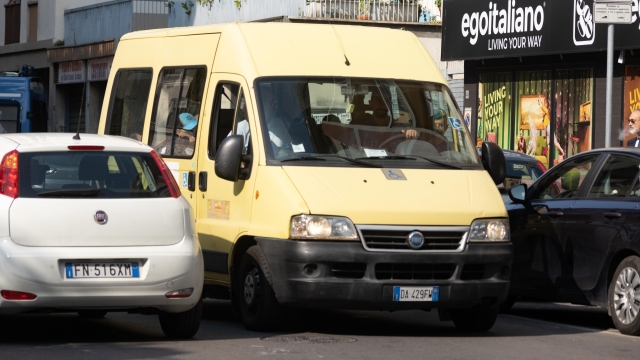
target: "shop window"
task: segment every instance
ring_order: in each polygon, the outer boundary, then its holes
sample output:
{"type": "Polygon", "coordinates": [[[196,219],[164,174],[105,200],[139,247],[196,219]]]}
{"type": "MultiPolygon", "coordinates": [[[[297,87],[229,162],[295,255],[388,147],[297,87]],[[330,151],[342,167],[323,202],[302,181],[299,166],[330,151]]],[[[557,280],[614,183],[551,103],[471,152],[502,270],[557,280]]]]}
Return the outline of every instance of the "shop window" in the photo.
{"type": "Polygon", "coordinates": [[[514,104],[516,112],[515,127],[515,136],[513,150],[535,157],[548,168],[549,166],[549,143],[550,139],[549,135],[551,120],[552,98],[551,94],[552,78],[552,71],[524,71],[516,73],[516,92],[514,98],[514,104]]]}
{"type": "Polygon", "coordinates": [[[21,42],[20,41],[20,0],[9,0],[9,2],[5,4],[5,35],[4,44],[7,45],[21,42]]]}
{"type": "Polygon", "coordinates": [[[555,139],[553,145],[554,165],[571,156],[592,149],[592,123],[593,69],[556,70],[556,81],[554,98],[555,120],[555,139]]]}
{"type": "Polygon", "coordinates": [[[195,143],[198,121],[206,77],[206,68],[172,68],[163,70],[160,75],[157,89],[149,139],[149,144],[164,157],[192,158],[195,150],[195,143]]]}
{"type": "Polygon", "coordinates": [[[28,32],[27,41],[32,42],[37,41],[38,7],[38,2],[28,4],[28,32]]]}
{"type": "Polygon", "coordinates": [[[214,107],[212,113],[211,125],[208,152],[210,159],[214,159],[221,142],[226,138],[233,129],[235,113],[240,85],[235,83],[222,83],[217,86],[214,107]]]}
{"type": "MultiPolygon", "coordinates": [[[[632,139],[632,146],[635,146],[637,137],[640,135],[637,131],[640,124],[637,123],[635,119],[637,115],[634,115],[634,126],[633,131],[629,125],[629,120],[633,112],[640,110],[640,66],[634,65],[625,67],[625,73],[624,92],[623,96],[624,100],[624,113],[623,124],[620,125],[620,129],[622,133],[623,141],[622,146],[627,146],[632,139]]],[[[611,131],[615,131],[614,127],[611,131]]]]}
{"type": "Polygon", "coordinates": [[[106,132],[111,135],[117,135],[130,137],[138,140],[142,140],[143,129],[152,78],[152,69],[132,69],[130,70],[122,70],[115,76],[114,87],[111,103],[111,107],[108,115],[106,132]]]}
{"type": "Polygon", "coordinates": [[[478,120],[477,145],[480,145],[484,141],[497,143],[502,148],[506,149],[510,148],[511,140],[511,94],[512,78],[511,73],[490,73],[480,74],[480,78],[478,93],[478,120]]]}

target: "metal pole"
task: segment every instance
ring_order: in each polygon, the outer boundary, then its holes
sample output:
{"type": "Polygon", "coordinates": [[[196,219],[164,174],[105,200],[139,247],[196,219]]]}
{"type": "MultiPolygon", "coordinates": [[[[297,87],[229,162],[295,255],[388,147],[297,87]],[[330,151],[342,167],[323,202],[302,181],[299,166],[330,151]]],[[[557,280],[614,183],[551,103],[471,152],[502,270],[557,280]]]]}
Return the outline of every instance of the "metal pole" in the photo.
{"type": "Polygon", "coordinates": [[[614,25],[609,23],[608,28],[607,57],[606,99],[605,136],[605,148],[611,147],[611,135],[612,113],[612,91],[613,69],[614,45],[614,25]]]}

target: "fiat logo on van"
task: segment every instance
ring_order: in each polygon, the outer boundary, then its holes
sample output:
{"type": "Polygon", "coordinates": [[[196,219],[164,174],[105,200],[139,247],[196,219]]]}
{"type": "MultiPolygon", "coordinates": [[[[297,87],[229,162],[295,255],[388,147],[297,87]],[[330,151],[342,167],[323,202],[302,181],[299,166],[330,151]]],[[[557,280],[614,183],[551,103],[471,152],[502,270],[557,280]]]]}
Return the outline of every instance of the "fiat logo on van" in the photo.
{"type": "Polygon", "coordinates": [[[422,233],[418,231],[412,231],[407,237],[407,244],[413,249],[417,249],[421,248],[424,244],[424,237],[422,233]]]}
{"type": "Polygon", "coordinates": [[[108,218],[107,214],[103,211],[97,211],[94,215],[94,219],[98,224],[103,225],[107,223],[108,219],[108,218]]]}

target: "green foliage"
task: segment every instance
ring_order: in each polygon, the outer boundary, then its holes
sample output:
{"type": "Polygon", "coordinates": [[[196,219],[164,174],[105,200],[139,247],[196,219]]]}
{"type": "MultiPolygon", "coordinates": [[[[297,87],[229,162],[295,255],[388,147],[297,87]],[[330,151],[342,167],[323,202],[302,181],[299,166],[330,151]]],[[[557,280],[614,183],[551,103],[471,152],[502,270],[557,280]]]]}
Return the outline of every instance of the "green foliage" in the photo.
{"type": "Polygon", "coordinates": [[[181,2],[181,6],[185,11],[186,15],[190,16],[192,12],[191,10],[194,5],[191,1],[181,2]]]}
{"type": "Polygon", "coordinates": [[[167,7],[169,12],[169,14],[172,10],[175,4],[173,0],[170,0],[164,3],[165,7],[167,7]]]}
{"type": "Polygon", "coordinates": [[[436,6],[436,7],[440,8],[442,5],[442,0],[435,0],[434,3],[436,6]]]}

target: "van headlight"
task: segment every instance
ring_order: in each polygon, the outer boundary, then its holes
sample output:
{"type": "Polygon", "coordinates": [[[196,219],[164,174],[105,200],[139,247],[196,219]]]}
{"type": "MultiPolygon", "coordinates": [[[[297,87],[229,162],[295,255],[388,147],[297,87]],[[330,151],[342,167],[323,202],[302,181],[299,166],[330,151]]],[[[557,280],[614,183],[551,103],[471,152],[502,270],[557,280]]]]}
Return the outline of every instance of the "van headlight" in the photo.
{"type": "Polygon", "coordinates": [[[469,241],[510,241],[510,232],[508,219],[476,219],[471,225],[468,238],[469,241]]]}
{"type": "Polygon", "coordinates": [[[336,240],[358,240],[358,235],[354,225],[350,219],[343,217],[305,215],[300,215],[292,217],[291,224],[290,237],[293,239],[313,239],[336,240]]]}

